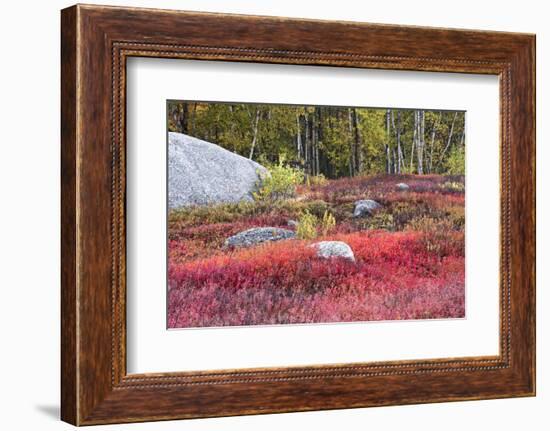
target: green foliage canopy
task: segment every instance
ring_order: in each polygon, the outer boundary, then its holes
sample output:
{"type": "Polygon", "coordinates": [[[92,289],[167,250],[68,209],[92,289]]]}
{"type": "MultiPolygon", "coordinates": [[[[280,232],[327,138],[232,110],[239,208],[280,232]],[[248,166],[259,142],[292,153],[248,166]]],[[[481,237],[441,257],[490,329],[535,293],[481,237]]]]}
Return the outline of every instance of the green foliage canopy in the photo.
{"type": "Polygon", "coordinates": [[[369,108],[230,103],[216,103],[168,101],[168,129],[212,142],[240,155],[274,167],[285,165],[302,171],[307,177],[322,175],[328,178],[369,174],[394,173],[429,173],[463,175],[465,170],[465,113],[458,111],[445,111],[369,108]]]}

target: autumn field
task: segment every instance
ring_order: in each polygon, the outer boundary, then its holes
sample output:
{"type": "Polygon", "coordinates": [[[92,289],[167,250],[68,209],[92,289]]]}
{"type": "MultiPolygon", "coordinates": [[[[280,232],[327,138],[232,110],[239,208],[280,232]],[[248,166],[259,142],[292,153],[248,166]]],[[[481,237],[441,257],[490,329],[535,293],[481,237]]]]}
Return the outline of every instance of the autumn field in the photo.
{"type": "Polygon", "coordinates": [[[464,317],[464,177],[444,175],[390,175],[386,174],[307,182],[298,186],[295,195],[283,199],[246,201],[228,204],[205,205],[174,209],[169,212],[168,235],[168,324],[169,328],[341,322],[464,317]],[[265,226],[292,231],[294,237],[277,241],[267,241],[247,247],[233,247],[227,238],[249,229],[265,226]],[[353,251],[353,259],[320,256],[314,245],[322,241],[342,241],[353,251]],[[354,215],[358,200],[373,200],[379,205],[363,216],[354,215]]]}

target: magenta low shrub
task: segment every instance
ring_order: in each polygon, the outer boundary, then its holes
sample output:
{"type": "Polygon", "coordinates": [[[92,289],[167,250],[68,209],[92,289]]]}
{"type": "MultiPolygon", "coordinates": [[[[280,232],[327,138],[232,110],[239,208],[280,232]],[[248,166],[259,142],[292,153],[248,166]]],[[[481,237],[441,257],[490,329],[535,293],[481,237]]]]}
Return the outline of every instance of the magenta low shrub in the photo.
{"type": "Polygon", "coordinates": [[[464,317],[464,193],[442,186],[450,181],[463,183],[463,177],[392,175],[338,179],[299,187],[297,198],[268,205],[263,202],[188,209],[171,215],[169,220],[168,267],[168,321],[170,327],[226,326],[243,325],[442,318],[464,317]],[[289,219],[298,220],[303,211],[310,211],[320,217],[327,211],[335,216],[336,226],[314,240],[336,240],[345,242],[353,249],[356,263],[336,258],[329,261],[316,257],[315,249],[308,246],[314,241],[292,240],[264,244],[247,249],[230,250],[224,247],[225,238],[252,227],[268,226],[288,228],[289,219]],[[375,217],[352,218],[353,204],[358,199],[374,199],[383,206],[375,217]],[[398,191],[394,185],[401,182],[408,183],[408,191],[398,191]]]}
{"type": "Polygon", "coordinates": [[[299,323],[460,317],[464,317],[464,258],[460,256],[441,257],[426,250],[420,233],[365,232],[346,235],[336,235],[330,239],[345,241],[353,248],[357,263],[341,259],[324,260],[315,256],[315,251],[304,241],[274,243],[182,264],[169,265],[169,327],[182,327],[299,323]]]}

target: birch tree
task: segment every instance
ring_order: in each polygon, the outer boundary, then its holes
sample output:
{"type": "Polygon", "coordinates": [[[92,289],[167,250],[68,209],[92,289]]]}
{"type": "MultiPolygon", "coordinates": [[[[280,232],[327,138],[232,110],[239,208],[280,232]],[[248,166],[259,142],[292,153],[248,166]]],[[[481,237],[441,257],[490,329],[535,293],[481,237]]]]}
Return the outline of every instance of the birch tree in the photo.
{"type": "Polygon", "coordinates": [[[252,115],[251,113],[252,128],[253,132],[253,136],[250,149],[249,159],[252,159],[254,152],[257,140],[258,132],[258,125],[260,118],[260,111],[259,106],[256,110],[255,118],[252,121],[252,115]]]}
{"type": "Polygon", "coordinates": [[[417,133],[416,131],[417,139],[416,143],[417,153],[417,171],[421,176],[424,172],[424,163],[425,131],[425,118],[423,110],[417,110],[415,113],[416,117],[417,133]]]}
{"type": "Polygon", "coordinates": [[[233,103],[171,102],[167,105],[167,122],[169,131],[185,133],[197,138],[211,142],[242,156],[258,161],[267,166],[280,160],[311,175],[323,174],[329,178],[364,175],[413,173],[418,174],[436,173],[440,174],[463,173],[466,135],[464,113],[386,108],[381,109],[369,108],[273,105],[233,103]]]}
{"type": "Polygon", "coordinates": [[[433,165],[433,158],[435,141],[436,131],[439,124],[441,120],[442,114],[440,110],[439,114],[432,124],[431,135],[430,149],[429,162],[428,173],[432,173],[433,165]]]}
{"type": "Polygon", "coordinates": [[[440,165],[443,163],[444,157],[448,150],[451,144],[455,125],[456,119],[458,115],[458,112],[455,112],[453,118],[452,122],[450,126],[446,145],[443,150],[439,159],[439,163],[440,165]]]}

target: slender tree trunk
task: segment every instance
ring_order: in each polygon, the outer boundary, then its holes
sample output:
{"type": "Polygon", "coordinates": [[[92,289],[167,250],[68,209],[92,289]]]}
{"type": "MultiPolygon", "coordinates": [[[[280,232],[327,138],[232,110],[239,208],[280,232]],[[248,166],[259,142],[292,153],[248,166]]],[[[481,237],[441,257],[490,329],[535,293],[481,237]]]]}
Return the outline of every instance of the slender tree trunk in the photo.
{"type": "Polygon", "coordinates": [[[317,113],[317,109],[316,107],[313,114],[312,131],[312,154],[313,170],[312,174],[317,176],[319,167],[318,148],[318,132],[317,113]]]}
{"type": "Polygon", "coordinates": [[[414,156],[415,152],[416,142],[418,138],[418,110],[415,110],[414,113],[413,136],[411,144],[411,147],[409,163],[409,173],[413,174],[413,166],[414,156]]]}
{"type": "Polygon", "coordinates": [[[354,135],[354,154],[355,166],[354,170],[356,174],[360,174],[362,169],[362,147],[361,138],[358,125],[358,118],[357,111],[354,107],[352,112],[354,135]]]}
{"type": "Polygon", "coordinates": [[[260,116],[260,110],[261,109],[257,108],[255,118],[252,125],[253,131],[253,137],[250,150],[249,159],[252,159],[254,152],[257,140],[258,131],[258,127],[260,116]]]}
{"type": "Polygon", "coordinates": [[[316,156],[317,160],[317,170],[318,170],[317,174],[321,174],[322,172],[321,165],[321,161],[322,157],[321,150],[323,139],[323,110],[319,106],[318,111],[318,119],[317,148],[317,152],[316,156]]]}
{"type": "Polygon", "coordinates": [[[197,104],[195,103],[193,103],[193,105],[191,117],[191,121],[190,134],[194,136],[195,128],[196,114],[197,104]]]}
{"type": "Polygon", "coordinates": [[[179,129],[180,129],[181,133],[188,134],[188,124],[189,110],[188,103],[183,103],[181,106],[181,110],[182,111],[178,110],[178,117],[177,121],[179,129]]]}
{"type": "Polygon", "coordinates": [[[428,168],[429,173],[432,173],[433,165],[433,153],[434,149],[435,141],[436,130],[438,126],[442,116],[442,112],[439,112],[439,116],[435,119],[433,124],[432,127],[431,136],[430,151],[429,170],[428,168]]]}
{"type": "Polygon", "coordinates": [[[386,127],[386,143],[385,147],[386,153],[386,173],[389,174],[391,173],[391,163],[390,142],[390,116],[391,111],[387,108],[385,117],[386,127]]]}
{"type": "MultiPolygon", "coordinates": [[[[235,132],[235,122],[231,122],[230,130],[230,134],[233,136],[235,132]]],[[[237,143],[233,142],[233,152],[237,154],[238,153],[236,144],[237,143]]]]}
{"type": "Polygon", "coordinates": [[[350,158],[349,162],[350,168],[350,176],[355,176],[355,169],[356,165],[355,154],[355,143],[353,127],[353,118],[352,109],[348,107],[348,126],[349,134],[350,158]]]}
{"type": "Polygon", "coordinates": [[[398,158],[397,169],[397,173],[400,174],[403,166],[404,162],[401,144],[402,121],[402,115],[400,110],[398,110],[397,113],[397,153],[398,158]]]}
{"type": "Polygon", "coordinates": [[[301,134],[300,119],[300,115],[296,113],[296,124],[297,128],[296,139],[297,152],[299,159],[302,155],[302,145],[301,134]]]}
{"type": "Polygon", "coordinates": [[[439,162],[440,167],[442,163],[445,155],[451,144],[454,131],[455,122],[458,114],[458,112],[455,112],[451,125],[448,136],[447,143],[440,157],[439,162]]]}
{"type": "Polygon", "coordinates": [[[422,158],[423,174],[424,172],[424,167],[425,161],[424,163],[425,158],[426,146],[426,140],[425,119],[425,112],[423,109],[422,114],[421,130],[422,144],[422,158]]]}
{"type": "Polygon", "coordinates": [[[424,110],[417,110],[416,114],[418,118],[417,121],[418,125],[417,138],[417,173],[422,176],[424,173],[423,164],[424,166],[424,153],[425,139],[424,135],[425,131],[424,110]]]}

